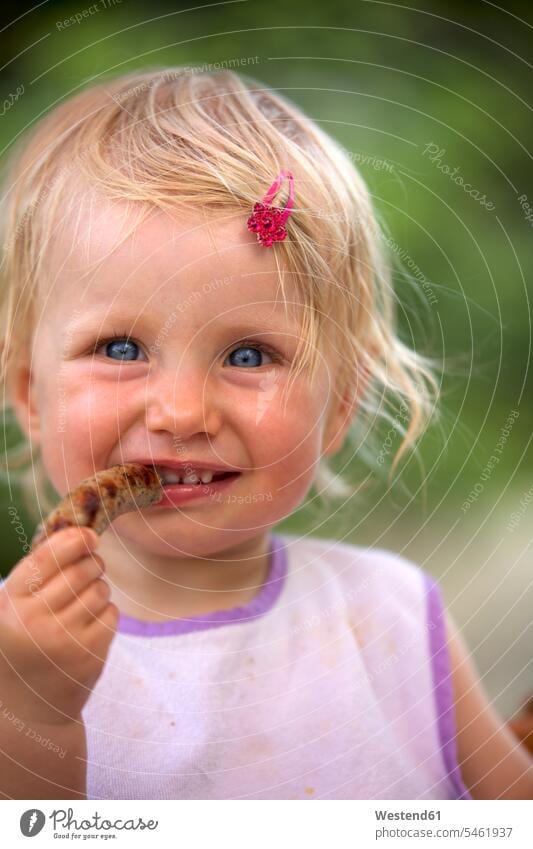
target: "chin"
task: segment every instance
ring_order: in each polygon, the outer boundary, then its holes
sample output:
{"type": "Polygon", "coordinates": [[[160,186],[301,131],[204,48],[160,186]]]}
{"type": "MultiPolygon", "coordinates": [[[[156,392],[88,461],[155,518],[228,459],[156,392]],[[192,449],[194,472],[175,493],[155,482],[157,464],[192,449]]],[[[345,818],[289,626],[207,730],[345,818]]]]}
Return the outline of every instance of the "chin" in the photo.
{"type": "Polygon", "coordinates": [[[232,523],[220,528],[203,525],[199,520],[190,519],[182,514],[176,514],[174,527],[172,518],[167,516],[163,522],[157,516],[154,521],[152,516],[142,518],[138,515],[128,514],[117,518],[113,524],[113,530],[127,551],[129,543],[132,548],[145,550],[147,556],[151,555],[172,558],[183,556],[200,557],[215,557],[223,552],[257,537],[269,531],[269,526],[265,526],[258,517],[258,526],[247,529],[239,528],[232,531],[232,523]]]}

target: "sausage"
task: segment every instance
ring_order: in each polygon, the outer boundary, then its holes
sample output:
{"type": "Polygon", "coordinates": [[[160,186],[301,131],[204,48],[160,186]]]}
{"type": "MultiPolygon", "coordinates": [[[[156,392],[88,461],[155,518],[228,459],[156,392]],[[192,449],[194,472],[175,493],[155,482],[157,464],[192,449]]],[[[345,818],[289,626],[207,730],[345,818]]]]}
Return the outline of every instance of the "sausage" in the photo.
{"type": "Polygon", "coordinates": [[[37,528],[32,541],[33,549],[48,536],[61,529],[72,526],[84,526],[92,528],[100,536],[112,521],[122,514],[157,503],[161,498],[163,491],[161,480],[155,468],[135,463],[115,465],[84,480],[63,498],[59,504],[37,528]]]}

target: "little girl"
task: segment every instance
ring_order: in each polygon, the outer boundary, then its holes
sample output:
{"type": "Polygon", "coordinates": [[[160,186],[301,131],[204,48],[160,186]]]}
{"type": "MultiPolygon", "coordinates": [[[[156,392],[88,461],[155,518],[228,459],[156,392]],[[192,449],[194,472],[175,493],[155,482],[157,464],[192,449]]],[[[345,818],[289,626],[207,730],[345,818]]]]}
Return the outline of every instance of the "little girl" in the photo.
{"type": "Polygon", "coordinates": [[[89,88],[52,111],[34,130],[8,167],[3,210],[3,380],[7,397],[31,450],[31,481],[41,519],[52,506],[47,483],[63,496],[83,479],[118,462],[155,464],[166,482],[161,503],[120,516],[99,538],[86,527],[59,531],[21,559],[0,588],[0,789],[6,798],[173,799],[453,799],[532,798],[532,761],[487,701],[464,646],[443,606],[440,590],[427,572],[388,551],[274,530],[314,490],[317,495],[352,494],[326,463],[347,441],[353,421],[402,410],[403,440],[398,457],[411,447],[429,419],[437,383],[427,362],[397,339],[391,289],[368,190],[341,148],[293,105],[256,83],[230,72],[195,74],[179,68],[120,77],[89,88]]]}

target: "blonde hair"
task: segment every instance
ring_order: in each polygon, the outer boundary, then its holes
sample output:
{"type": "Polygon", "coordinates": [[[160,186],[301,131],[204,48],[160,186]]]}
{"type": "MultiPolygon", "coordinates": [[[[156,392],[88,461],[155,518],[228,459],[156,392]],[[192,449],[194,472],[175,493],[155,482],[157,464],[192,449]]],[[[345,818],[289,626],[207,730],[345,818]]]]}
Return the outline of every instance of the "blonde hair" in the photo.
{"type": "MultiPolygon", "coordinates": [[[[288,101],[250,78],[228,71],[196,74],[177,66],[128,74],[91,86],[54,109],[19,146],[7,167],[0,223],[4,251],[0,274],[1,378],[4,391],[24,341],[32,337],[34,317],[32,307],[37,285],[46,277],[46,246],[51,240],[54,224],[73,209],[73,177],[85,177],[85,183],[108,198],[125,200],[146,210],[196,207],[245,216],[282,169],[293,170],[297,192],[288,238],[275,246],[282,291],[284,275],[290,274],[304,318],[293,375],[306,367],[312,377],[319,360],[326,319],[336,327],[335,347],[342,362],[336,392],[359,393],[356,421],[366,420],[369,432],[377,418],[388,419],[402,436],[391,467],[412,447],[430,419],[438,389],[431,362],[405,345],[397,335],[395,301],[383,238],[366,185],[342,147],[288,101]],[[399,421],[398,404],[405,413],[399,421]]],[[[25,443],[7,452],[8,469],[27,469],[20,475],[26,505],[36,517],[35,496],[45,512],[52,507],[39,449],[25,443]]],[[[348,497],[356,490],[322,459],[314,486],[323,497],[348,497]]]]}

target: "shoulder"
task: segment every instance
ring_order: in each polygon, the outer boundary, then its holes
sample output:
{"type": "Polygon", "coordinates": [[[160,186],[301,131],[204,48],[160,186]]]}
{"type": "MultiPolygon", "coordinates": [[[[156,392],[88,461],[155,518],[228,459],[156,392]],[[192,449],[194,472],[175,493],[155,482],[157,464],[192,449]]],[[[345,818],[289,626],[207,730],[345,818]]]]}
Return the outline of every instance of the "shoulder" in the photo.
{"type": "Polygon", "coordinates": [[[334,539],[311,536],[298,536],[294,534],[277,534],[298,558],[305,558],[315,561],[327,562],[333,566],[349,564],[358,565],[362,564],[372,568],[375,573],[395,568],[409,572],[422,571],[419,566],[400,554],[384,548],[361,546],[347,542],[334,539]]]}
{"type": "Polygon", "coordinates": [[[429,576],[417,564],[394,552],[383,548],[369,548],[329,539],[284,536],[288,565],[288,592],[286,598],[292,598],[300,611],[304,606],[309,616],[316,615],[324,618],[324,611],[335,611],[335,619],[350,628],[356,636],[360,647],[368,647],[369,652],[390,652],[392,646],[403,647],[402,651],[416,652],[421,669],[427,665],[430,645],[428,630],[433,627],[429,616],[428,597],[429,576]]]}
{"type": "Polygon", "coordinates": [[[415,563],[402,555],[384,548],[366,547],[331,539],[283,534],[281,537],[288,553],[289,565],[294,569],[302,570],[311,569],[323,580],[329,579],[339,585],[347,592],[364,593],[366,597],[379,597],[381,603],[422,603],[434,583],[428,573],[415,563]]]}

